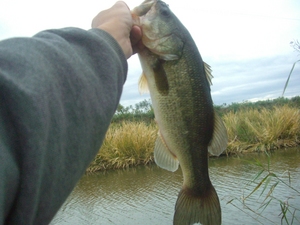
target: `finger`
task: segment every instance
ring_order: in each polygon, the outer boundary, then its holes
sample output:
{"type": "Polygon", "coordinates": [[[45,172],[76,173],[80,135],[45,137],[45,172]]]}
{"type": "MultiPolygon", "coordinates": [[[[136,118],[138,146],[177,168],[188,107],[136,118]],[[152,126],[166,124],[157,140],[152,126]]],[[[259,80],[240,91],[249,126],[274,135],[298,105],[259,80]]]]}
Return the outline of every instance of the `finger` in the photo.
{"type": "Polygon", "coordinates": [[[138,43],[133,46],[132,45],[133,54],[139,53],[141,50],[145,48],[145,47],[141,40],[138,42],[138,43]]]}
{"type": "Polygon", "coordinates": [[[135,45],[136,44],[141,40],[142,36],[142,31],[140,27],[134,25],[131,30],[130,33],[130,40],[132,45],[135,45]]]}
{"type": "Polygon", "coordinates": [[[123,1],[118,1],[114,4],[116,5],[124,7],[124,4],[127,8],[129,12],[130,10],[127,4],[123,1]]]}

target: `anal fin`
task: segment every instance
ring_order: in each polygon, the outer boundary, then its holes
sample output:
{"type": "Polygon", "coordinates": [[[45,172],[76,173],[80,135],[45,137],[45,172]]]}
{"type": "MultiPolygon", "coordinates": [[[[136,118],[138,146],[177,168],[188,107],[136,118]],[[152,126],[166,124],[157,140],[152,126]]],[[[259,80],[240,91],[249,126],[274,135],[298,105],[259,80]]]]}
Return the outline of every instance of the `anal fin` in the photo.
{"type": "Polygon", "coordinates": [[[227,131],[225,126],[220,116],[219,117],[215,111],[214,114],[214,130],[212,139],[208,147],[208,151],[213,155],[218,156],[225,150],[226,150],[228,141],[227,131]]]}

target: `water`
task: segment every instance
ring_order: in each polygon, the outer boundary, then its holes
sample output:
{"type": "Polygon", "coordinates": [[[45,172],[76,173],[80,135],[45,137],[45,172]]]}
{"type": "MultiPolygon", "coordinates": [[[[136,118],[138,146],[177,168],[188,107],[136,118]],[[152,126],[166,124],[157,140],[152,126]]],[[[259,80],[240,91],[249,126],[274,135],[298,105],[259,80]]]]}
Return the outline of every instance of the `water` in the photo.
{"type": "MultiPolygon", "coordinates": [[[[182,183],[182,175],[180,169],[174,173],[163,170],[154,165],[149,167],[140,167],[127,170],[110,171],[89,175],[83,177],[51,223],[53,225],[95,224],[100,225],[134,225],[138,224],[149,225],[172,225],[175,202],[182,183]]],[[[250,154],[232,157],[223,157],[210,159],[210,177],[218,193],[221,204],[223,224],[237,225],[272,224],[281,224],[281,212],[279,200],[288,202],[292,213],[294,212],[292,207],[300,208],[300,194],[280,182],[274,189],[273,196],[279,199],[271,201],[262,212],[261,203],[268,193],[275,180],[271,180],[264,193],[260,196],[264,185],[242,203],[243,198],[250,194],[257,184],[268,174],[264,172],[256,183],[251,182],[261,168],[251,163],[255,160],[260,160],[267,169],[268,159],[264,153],[259,154],[250,154]]],[[[284,182],[289,183],[288,174],[290,173],[292,187],[300,191],[300,149],[277,150],[271,154],[271,171],[281,178],[284,182]]],[[[300,224],[300,212],[296,210],[295,215],[299,220],[294,220],[292,224],[300,224]]],[[[291,214],[287,212],[289,223],[292,219],[291,214]]]]}

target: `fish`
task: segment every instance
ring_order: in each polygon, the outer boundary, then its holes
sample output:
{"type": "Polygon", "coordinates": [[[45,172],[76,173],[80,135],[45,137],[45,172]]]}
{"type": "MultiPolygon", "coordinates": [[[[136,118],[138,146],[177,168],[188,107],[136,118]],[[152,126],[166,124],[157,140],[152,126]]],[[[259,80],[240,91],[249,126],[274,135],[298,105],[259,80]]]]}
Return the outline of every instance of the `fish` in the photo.
{"type": "Polygon", "coordinates": [[[183,184],[177,198],[173,220],[173,225],[190,225],[196,223],[200,223],[204,225],[220,225],[222,220],[220,202],[216,191],[209,178],[208,163],[208,154],[219,155],[226,149],[228,140],[226,128],[221,119],[214,110],[210,87],[212,76],[210,66],[203,61],[196,45],[191,35],[165,2],[158,0],[146,0],[131,11],[134,20],[134,24],[140,26],[142,31],[142,42],[145,47],[138,51],[139,58],[143,72],[139,82],[139,89],[141,93],[149,91],[155,116],[155,120],[159,129],[154,148],[154,158],[157,165],[162,168],[174,172],[180,167],[183,175],[183,184]]]}

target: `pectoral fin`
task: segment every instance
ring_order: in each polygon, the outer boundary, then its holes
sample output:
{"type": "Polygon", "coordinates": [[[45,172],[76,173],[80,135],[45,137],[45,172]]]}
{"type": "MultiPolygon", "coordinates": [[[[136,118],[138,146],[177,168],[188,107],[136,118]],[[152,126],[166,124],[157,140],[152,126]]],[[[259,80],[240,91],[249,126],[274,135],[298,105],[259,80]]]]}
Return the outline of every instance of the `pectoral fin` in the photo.
{"type": "Polygon", "coordinates": [[[169,149],[160,133],[161,132],[158,132],[158,136],[155,143],[154,154],[154,158],[157,165],[162,168],[173,172],[177,170],[179,165],[179,162],[176,157],[169,149]]]}
{"type": "Polygon", "coordinates": [[[147,93],[149,93],[149,89],[147,80],[145,75],[144,72],[143,72],[139,79],[138,86],[139,86],[139,90],[140,94],[147,93]]]}
{"type": "MultiPolygon", "coordinates": [[[[169,91],[169,85],[167,76],[163,66],[164,61],[159,59],[152,65],[151,66],[152,71],[153,69],[153,74],[157,90],[160,94],[165,96],[168,95],[169,91]]],[[[139,80],[139,90],[140,94],[147,93],[149,92],[149,88],[146,75],[143,72],[139,80]]]]}
{"type": "Polygon", "coordinates": [[[169,91],[169,85],[167,75],[164,69],[163,65],[164,61],[162,60],[157,60],[155,64],[154,63],[152,67],[154,74],[155,82],[157,89],[160,94],[164,96],[168,95],[169,91]]]}
{"type": "Polygon", "coordinates": [[[209,153],[210,153],[213,155],[219,156],[225,149],[226,151],[228,140],[227,131],[225,126],[222,120],[217,114],[218,113],[214,112],[214,119],[215,117],[214,126],[214,130],[213,137],[208,148],[209,153]]]}

